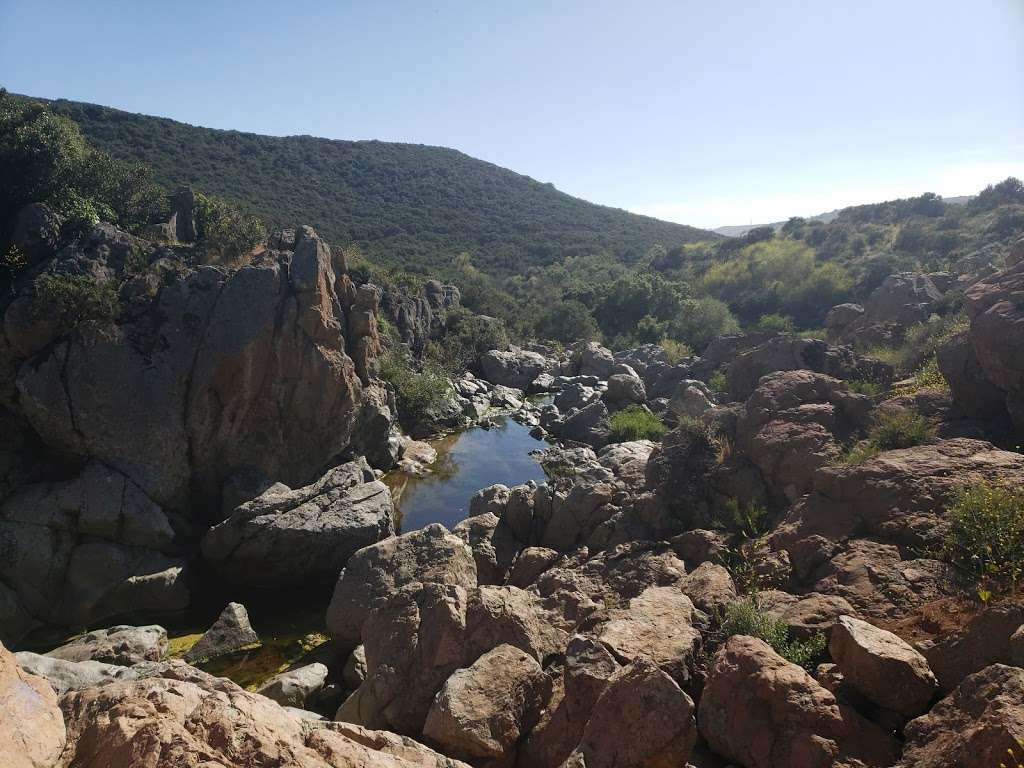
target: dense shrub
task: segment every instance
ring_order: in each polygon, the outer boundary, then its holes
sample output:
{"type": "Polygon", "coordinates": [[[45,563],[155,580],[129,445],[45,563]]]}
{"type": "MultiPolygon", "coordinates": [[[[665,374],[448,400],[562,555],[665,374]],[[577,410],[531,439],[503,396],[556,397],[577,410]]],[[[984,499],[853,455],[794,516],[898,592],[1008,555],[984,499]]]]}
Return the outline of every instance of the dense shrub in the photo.
{"type": "Polygon", "coordinates": [[[611,442],[626,442],[644,439],[659,440],[668,428],[653,414],[641,405],[631,405],[612,414],[609,420],[611,442]]]}
{"type": "Polygon", "coordinates": [[[12,97],[0,89],[0,225],[24,204],[35,202],[46,203],[59,215],[66,233],[73,234],[102,220],[110,221],[130,230],[137,230],[166,209],[163,191],[151,181],[148,168],[116,160],[88,146],[75,122],[55,113],[42,103],[12,97]]]}
{"type": "Polygon", "coordinates": [[[118,289],[115,282],[108,279],[100,279],[87,275],[72,275],[64,273],[45,273],[36,279],[33,306],[34,312],[40,316],[58,317],[63,331],[78,329],[103,335],[111,333],[119,313],[118,289]]]}
{"type": "Polygon", "coordinates": [[[868,440],[878,446],[880,450],[888,450],[908,448],[934,441],[936,437],[936,426],[933,421],[913,411],[902,409],[893,409],[880,412],[868,434],[868,440]]]}
{"type": "Polygon", "coordinates": [[[790,640],[788,626],[784,621],[765,612],[760,607],[757,595],[754,594],[732,603],[728,607],[722,623],[722,633],[725,638],[735,635],[744,635],[759,638],[768,644],[781,656],[791,662],[809,669],[813,667],[813,663],[824,651],[826,644],[825,636],[819,632],[806,641],[790,640]]]}
{"type": "Polygon", "coordinates": [[[1015,591],[1024,573],[1024,489],[990,482],[980,482],[959,487],[949,504],[946,517],[950,527],[943,544],[947,558],[970,575],[984,592],[1007,588],[1015,591]]]}
{"type": "Polygon", "coordinates": [[[737,332],[739,328],[739,323],[725,303],[710,297],[684,300],[678,314],[669,326],[668,332],[670,337],[686,344],[694,350],[700,352],[704,350],[709,343],[720,336],[737,332]]]}
{"type": "Polygon", "coordinates": [[[414,370],[404,348],[397,347],[388,351],[380,360],[379,377],[394,389],[400,422],[409,431],[416,425],[428,424],[438,417],[452,397],[452,388],[445,370],[434,361],[426,361],[420,371],[414,370]]]}
{"type": "Polygon", "coordinates": [[[668,338],[664,338],[660,340],[659,345],[662,349],[668,362],[673,365],[677,364],[693,356],[693,350],[686,344],[677,340],[668,338]]]}
{"type": "Polygon", "coordinates": [[[446,321],[447,325],[445,335],[439,340],[429,344],[426,356],[451,374],[458,374],[474,366],[483,353],[492,349],[503,349],[508,345],[509,339],[500,320],[477,315],[464,308],[456,308],[447,313],[446,321]]]}
{"type": "Polygon", "coordinates": [[[204,248],[209,262],[235,263],[266,240],[266,229],[263,223],[258,217],[246,214],[227,201],[200,193],[195,193],[195,209],[197,241],[204,248]]]}

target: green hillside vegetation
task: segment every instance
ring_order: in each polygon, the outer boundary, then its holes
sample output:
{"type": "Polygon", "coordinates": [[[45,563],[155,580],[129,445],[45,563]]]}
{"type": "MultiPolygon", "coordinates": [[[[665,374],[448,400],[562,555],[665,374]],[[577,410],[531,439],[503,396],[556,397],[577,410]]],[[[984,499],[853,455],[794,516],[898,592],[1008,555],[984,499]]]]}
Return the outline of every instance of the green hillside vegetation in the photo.
{"type": "Polygon", "coordinates": [[[717,236],[696,229],[585,202],[532,179],[448,148],[374,141],[337,141],[306,136],[274,137],[197,127],[167,119],[134,114],[95,105],[59,100],[50,103],[54,111],[75,121],[91,144],[116,158],[149,166],[155,180],[169,188],[187,184],[233,201],[264,218],[270,224],[311,224],[333,243],[357,247],[377,263],[426,275],[438,274],[458,252],[468,252],[490,274],[508,274],[578,255],[604,253],[630,264],[658,243],[676,243],[717,236]]]}

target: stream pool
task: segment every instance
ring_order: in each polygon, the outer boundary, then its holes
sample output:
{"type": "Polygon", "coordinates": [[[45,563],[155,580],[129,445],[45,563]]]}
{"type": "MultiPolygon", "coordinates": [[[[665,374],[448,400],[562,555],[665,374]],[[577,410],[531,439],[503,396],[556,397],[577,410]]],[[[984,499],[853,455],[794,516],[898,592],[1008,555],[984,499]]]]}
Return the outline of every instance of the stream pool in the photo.
{"type": "Polygon", "coordinates": [[[429,474],[418,476],[396,471],[385,476],[384,480],[391,489],[398,512],[398,526],[401,532],[415,530],[432,523],[440,523],[450,529],[468,516],[469,499],[477,490],[498,483],[513,486],[532,480],[542,484],[546,478],[539,463],[530,455],[530,451],[547,447],[548,443],[529,436],[530,428],[506,416],[491,418],[494,426],[489,429],[474,427],[430,442],[439,455],[429,474]]]}

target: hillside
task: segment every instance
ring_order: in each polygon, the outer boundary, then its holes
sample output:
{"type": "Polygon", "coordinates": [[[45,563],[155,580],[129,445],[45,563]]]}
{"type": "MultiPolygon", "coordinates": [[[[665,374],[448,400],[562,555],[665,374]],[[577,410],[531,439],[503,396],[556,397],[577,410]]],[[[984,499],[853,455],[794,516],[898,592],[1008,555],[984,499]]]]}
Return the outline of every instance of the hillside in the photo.
{"type": "Polygon", "coordinates": [[[310,223],[332,241],[355,245],[382,264],[429,273],[450,262],[457,253],[468,251],[478,267],[495,274],[515,273],[531,266],[543,266],[570,256],[606,252],[627,263],[633,263],[657,243],[668,246],[717,237],[708,232],[586,202],[530,178],[448,148],[374,141],[337,141],[306,136],[272,137],[240,132],[210,129],[85,103],[56,100],[51,108],[77,121],[89,142],[117,158],[148,164],[157,181],[169,187],[184,184],[236,201],[273,223],[310,223]]]}

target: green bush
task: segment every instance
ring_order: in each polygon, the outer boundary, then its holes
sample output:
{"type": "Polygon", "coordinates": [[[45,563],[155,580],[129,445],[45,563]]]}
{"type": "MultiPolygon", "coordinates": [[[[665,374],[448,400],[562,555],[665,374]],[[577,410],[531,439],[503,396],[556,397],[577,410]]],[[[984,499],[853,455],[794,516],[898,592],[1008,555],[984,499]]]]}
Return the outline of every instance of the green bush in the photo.
{"type": "Polygon", "coordinates": [[[94,278],[87,275],[72,275],[64,273],[45,273],[36,279],[33,309],[37,316],[56,314],[63,330],[80,329],[106,335],[112,332],[120,310],[117,286],[112,280],[94,278]]]}
{"type": "Polygon", "coordinates": [[[612,414],[609,420],[610,426],[610,442],[626,442],[644,439],[659,440],[668,428],[654,415],[641,405],[631,405],[612,414]]]}
{"type": "Polygon", "coordinates": [[[501,320],[477,315],[466,309],[460,307],[449,311],[446,318],[446,331],[442,338],[428,346],[427,356],[441,367],[453,374],[459,374],[475,365],[482,354],[491,349],[503,349],[508,345],[509,339],[501,320]]]}
{"type": "Polygon", "coordinates": [[[846,381],[849,391],[855,393],[874,397],[880,392],[881,388],[878,383],[872,381],[860,379],[854,379],[846,381]]]}
{"type": "Polygon", "coordinates": [[[781,333],[793,333],[795,330],[795,324],[792,317],[787,316],[776,313],[761,315],[757,323],[757,328],[763,331],[781,333]]]}
{"type": "Polygon", "coordinates": [[[451,398],[452,390],[446,371],[433,361],[426,361],[420,371],[414,370],[403,348],[390,349],[380,360],[379,377],[393,387],[400,421],[408,430],[417,425],[428,424],[435,420],[451,398]]]}
{"type": "Polygon", "coordinates": [[[673,365],[677,364],[693,356],[693,350],[685,343],[669,338],[664,338],[660,340],[659,345],[665,354],[667,361],[673,365]]]}
{"type": "Polygon", "coordinates": [[[238,208],[224,200],[199,193],[195,193],[195,208],[197,239],[199,244],[204,248],[208,260],[212,262],[235,263],[266,240],[266,229],[262,221],[257,217],[243,213],[238,208]]]}
{"type": "Polygon", "coordinates": [[[959,487],[954,494],[945,514],[950,527],[944,541],[944,551],[946,558],[970,575],[978,584],[980,592],[985,593],[1005,588],[1016,589],[1024,572],[1024,489],[991,482],[979,482],[959,487]]]}
{"type": "Polygon", "coordinates": [[[902,409],[894,409],[880,412],[868,435],[868,440],[882,451],[912,447],[934,441],[936,437],[936,426],[933,421],[913,411],[902,409]]]}
{"type": "Polygon", "coordinates": [[[757,594],[753,594],[729,605],[722,623],[722,634],[727,638],[734,635],[744,635],[758,638],[766,642],[781,656],[791,662],[809,669],[812,668],[814,660],[822,654],[826,646],[825,635],[819,632],[806,641],[790,640],[787,624],[782,620],[766,613],[760,607],[757,594]]]}
{"type": "Polygon", "coordinates": [[[883,451],[913,447],[934,441],[936,437],[936,426],[933,421],[915,412],[903,409],[890,409],[878,413],[866,439],[858,442],[835,459],[837,464],[860,465],[873,458],[883,451]]]}
{"type": "Polygon", "coordinates": [[[709,378],[708,385],[712,392],[719,394],[725,394],[728,390],[728,380],[723,370],[717,370],[709,378]]]}

